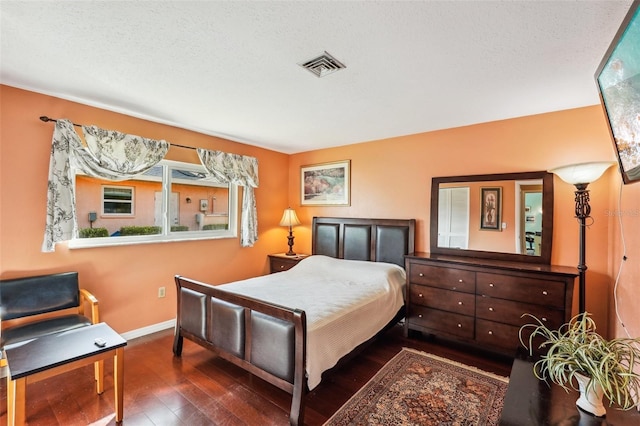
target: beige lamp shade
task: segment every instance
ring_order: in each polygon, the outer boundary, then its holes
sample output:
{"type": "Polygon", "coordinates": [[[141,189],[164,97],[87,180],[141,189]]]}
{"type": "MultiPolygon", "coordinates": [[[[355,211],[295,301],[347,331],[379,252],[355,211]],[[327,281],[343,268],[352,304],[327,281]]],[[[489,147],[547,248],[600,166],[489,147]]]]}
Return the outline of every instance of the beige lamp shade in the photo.
{"type": "Polygon", "coordinates": [[[560,167],[548,171],[555,174],[556,174],[564,181],[570,184],[576,185],[581,184],[589,184],[600,178],[606,170],[614,164],[614,162],[589,162],[585,163],[576,164],[560,167]]]}
{"type": "Polygon", "coordinates": [[[288,208],[284,210],[284,212],[282,218],[280,222],[280,226],[288,226],[288,227],[300,225],[301,223],[297,217],[295,210],[291,208],[288,208]]]}

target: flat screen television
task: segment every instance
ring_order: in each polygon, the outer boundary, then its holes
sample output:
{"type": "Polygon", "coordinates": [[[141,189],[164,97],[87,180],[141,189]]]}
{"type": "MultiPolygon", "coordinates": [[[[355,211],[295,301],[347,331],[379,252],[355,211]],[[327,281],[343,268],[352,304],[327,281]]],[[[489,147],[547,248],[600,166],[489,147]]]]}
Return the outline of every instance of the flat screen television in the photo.
{"type": "Polygon", "coordinates": [[[595,74],[601,102],[605,111],[624,184],[640,181],[640,0],[634,0],[630,9],[623,21],[599,66],[595,74]]]}

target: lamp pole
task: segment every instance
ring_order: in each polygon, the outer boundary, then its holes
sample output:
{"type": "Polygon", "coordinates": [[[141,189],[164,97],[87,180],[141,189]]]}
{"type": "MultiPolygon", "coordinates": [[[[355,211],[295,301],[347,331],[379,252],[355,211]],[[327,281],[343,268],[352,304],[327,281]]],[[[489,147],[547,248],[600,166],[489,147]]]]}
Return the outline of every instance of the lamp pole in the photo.
{"type": "Polygon", "coordinates": [[[586,292],[586,272],[587,268],[586,263],[586,219],[590,216],[589,193],[587,189],[588,184],[584,183],[575,184],[576,188],[575,195],[575,213],[580,225],[579,242],[579,263],[577,267],[579,274],[579,313],[581,314],[585,312],[586,302],[585,298],[586,292]]]}
{"type": "Polygon", "coordinates": [[[597,162],[592,162],[576,164],[560,167],[551,170],[549,171],[557,175],[564,181],[575,186],[575,216],[579,221],[580,228],[579,239],[579,263],[577,267],[579,274],[579,314],[586,314],[586,287],[585,280],[587,267],[585,262],[586,244],[586,220],[590,215],[591,209],[589,203],[589,190],[586,189],[590,183],[600,178],[605,171],[615,163],[608,161],[599,161],[597,162]]]}

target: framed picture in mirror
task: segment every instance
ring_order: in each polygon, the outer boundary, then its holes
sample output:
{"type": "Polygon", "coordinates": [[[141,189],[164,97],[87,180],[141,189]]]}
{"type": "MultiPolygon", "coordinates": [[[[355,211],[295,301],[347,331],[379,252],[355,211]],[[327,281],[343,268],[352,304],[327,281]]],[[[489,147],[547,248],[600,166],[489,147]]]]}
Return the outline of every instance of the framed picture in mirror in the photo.
{"type": "Polygon", "coordinates": [[[483,187],[481,190],[481,211],[480,228],[483,230],[488,230],[501,231],[501,209],[502,187],[483,187]]]}

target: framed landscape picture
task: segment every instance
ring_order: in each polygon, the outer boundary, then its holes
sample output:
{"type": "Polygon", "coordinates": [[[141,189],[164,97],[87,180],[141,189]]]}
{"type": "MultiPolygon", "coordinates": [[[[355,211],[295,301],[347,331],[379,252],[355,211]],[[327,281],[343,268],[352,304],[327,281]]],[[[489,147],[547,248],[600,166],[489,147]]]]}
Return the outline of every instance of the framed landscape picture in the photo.
{"type": "Polygon", "coordinates": [[[350,205],[350,160],[345,160],[336,162],[304,166],[301,167],[301,205],[305,206],[322,205],[347,206],[350,205]]]}

